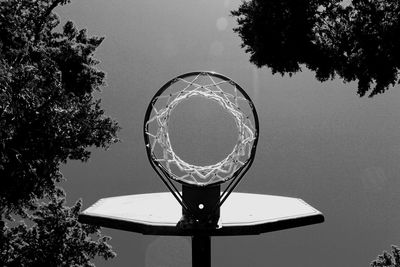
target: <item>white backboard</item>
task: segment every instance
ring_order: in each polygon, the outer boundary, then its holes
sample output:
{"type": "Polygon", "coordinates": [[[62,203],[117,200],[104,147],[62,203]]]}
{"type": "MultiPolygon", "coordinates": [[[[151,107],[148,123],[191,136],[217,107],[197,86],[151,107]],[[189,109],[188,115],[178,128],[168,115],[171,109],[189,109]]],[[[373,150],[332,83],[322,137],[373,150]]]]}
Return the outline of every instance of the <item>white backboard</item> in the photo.
{"type": "Polygon", "coordinates": [[[203,231],[210,235],[250,235],[319,223],[324,221],[323,214],[299,198],[245,193],[232,193],[222,206],[219,224],[219,228],[202,230],[196,229],[181,229],[176,226],[182,215],[182,208],[170,192],[156,193],[121,196],[101,199],[80,214],[79,218],[80,222],[145,234],[162,235],[191,235],[195,232],[203,231]]]}

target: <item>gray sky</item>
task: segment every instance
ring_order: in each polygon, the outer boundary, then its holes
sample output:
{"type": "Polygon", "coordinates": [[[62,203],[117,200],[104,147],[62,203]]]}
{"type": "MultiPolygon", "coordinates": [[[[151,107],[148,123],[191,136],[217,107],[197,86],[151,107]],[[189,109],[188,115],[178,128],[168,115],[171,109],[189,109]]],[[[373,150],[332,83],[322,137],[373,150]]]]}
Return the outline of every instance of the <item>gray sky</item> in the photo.
{"type": "MultiPolygon", "coordinates": [[[[96,55],[102,62],[99,67],[107,72],[107,85],[101,95],[106,112],[118,120],[123,128],[119,135],[122,141],[107,151],[95,150],[89,163],[70,162],[62,170],[68,181],[63,183],[70,203],[82,197],[86,208],[102,197],[165,191],[164,187],[148,163],[143,142],[142,129],[144,114],[151,97],[168,80],[182,73],[197,70],[211,70],[227,75],[243,87],[254,101],[259,114],[261,134],[255,162],[236,191],[288,196],[301,198],[324,213],[326,220],[323,224],[255,236],[237,237],[218,237],[212,239],[212,266],[326,266],[367,266],[384,249],[390,249],[391,244],[400,244],[400,215],[397,210],[400,205],[399,181],[400,165],[400,91],[397,85],[385,94],[369,99],[356,96],[356,83],[343,84],[339,79],[320,84],[315,80],[313,74],[306,70],[291,77],[273,76],[267,68],[257,69],[248,62],[248,57],[240,47],[240,38],[231,30],[236,24],[228,12],[237,7],[241,1],[217,0],[172,0],[168,1],[142,0],[129,1],[123,0],[80,0],[58,10],[63,22],[67,18],[74,21],[80,28],[87,28],[90,34],[107,36],[96,55]]],[[[158,237],[105,229],[102,231],[114,238],[111,242],[119,256],[110,262],[98,261],[96,266],[186,266],[190,257],[190,240],[186,238],[158,237]]]]}

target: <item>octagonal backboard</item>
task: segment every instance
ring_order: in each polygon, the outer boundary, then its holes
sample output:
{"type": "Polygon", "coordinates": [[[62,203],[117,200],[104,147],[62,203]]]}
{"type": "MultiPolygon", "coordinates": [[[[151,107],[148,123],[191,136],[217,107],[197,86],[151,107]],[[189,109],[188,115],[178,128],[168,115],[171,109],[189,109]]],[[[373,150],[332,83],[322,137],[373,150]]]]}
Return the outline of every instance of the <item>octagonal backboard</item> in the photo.
{"type": "Polygon", "coordinates": [[[232,193],[221,208],[221,212],[218,226],[214,228],[190,229],[184,229],[177,226],[182,216],[182,208],[172,195],[168,192],[121,196],[101,199],[80,214],[79,221],[100,226],[140,233],[147,235],[170,235],[191,236],[202,233],[209,236],[244,235],[251,235],[297,227],[324,222],[324,216],[317,210],[299,198],[245,193],[232,193]]]}

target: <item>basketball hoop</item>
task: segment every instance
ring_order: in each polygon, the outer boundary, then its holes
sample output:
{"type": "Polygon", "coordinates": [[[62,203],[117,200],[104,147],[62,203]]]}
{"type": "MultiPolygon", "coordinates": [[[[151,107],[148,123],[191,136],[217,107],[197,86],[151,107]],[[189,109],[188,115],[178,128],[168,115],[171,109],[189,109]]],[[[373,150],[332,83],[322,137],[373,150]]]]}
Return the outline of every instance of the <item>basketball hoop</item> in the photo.
{"type": "Polygon", "coordinates": [[[150,163],[161,179],[182,206],[184,211],[184,215],[188,215],[195,222],[205,221],[215,223],[219,215],[219,208],[233,190],[250,167],[254,159],[259,135],[259,128],[258,117],[253,103],[248,95],[236,82],[218,73],[206,71],[200,71],[183,74],[167,82],[154,96],[150,102],[144,120],[144,136],[147,154],[150,163]],[[195,96],[218,103],[224,111],[231,115],[235,122],[238,134],[237,141],[231,152],[222,160],[211,165],[201,166],[189,163],[176,154],[171,144],[169,132],[169,123],[172,111],[181,103],[195,96]],[[221,195],[220,184],[229,181],[228,185],[221,195]],[[182,183],[182,194],[177,187],[174,182],[182,183]]]}
{"type": "Polygon", "coordinates": [[[253,103],[243,89],[228,77],[212,72],[202,71],[183,74],[167,82],[153,97],[145,114],[144,127],[144,137],[147,155],[151,165],[172,194],[166,192],[102,198],[79,215],[79,222],[150,235],[192,236],[192,267],[211,267],[211,236],[253,235],[324,222],[324,215],[301,199],[278,196],[232,192],[252,164],[254,159],[259,135],[258,117],[253,103]],[[203,165],[189,163],[176,153],[172,147],[169,132],[169,121],[172,113],[178,105],[193,97],[198,97],[217,103],[226,112],[232,116],[237,128],[238,137],[232,151],[223,159],[215,163],[203,165]],[[182,185],[181,191],[176,185],[182,185]],[[221,206],[226,201],[225,205],[221,206]]]}

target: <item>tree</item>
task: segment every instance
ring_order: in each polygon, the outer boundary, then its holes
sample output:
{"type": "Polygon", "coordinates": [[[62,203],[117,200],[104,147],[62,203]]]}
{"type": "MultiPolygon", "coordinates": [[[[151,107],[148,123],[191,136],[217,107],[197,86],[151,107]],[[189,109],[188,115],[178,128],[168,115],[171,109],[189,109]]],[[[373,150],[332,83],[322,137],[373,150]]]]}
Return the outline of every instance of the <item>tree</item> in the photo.
{"type": "Polygon", "coordinates": [[[316,73],[316,78],[320,81],[325,81],[339,75],[345,82],[358,81],[358,95],[363,96],[369,91],[370,97],[386,91],[391,86],[400,82],[398,74],[400,66],[400,7],[400,0],[300,0],[296,1],[286,0],[250,0],[242,3],[237,10],[232,11],[232,15],[237,18],[238,26],[234,30],[242,38],[242,46],[250,56],[250,61],[259,67],[266,66],[272,69],[272,73],[292,74],[301,70],[301,64],[305,66],[316,73]]]}
{"type": "Polygon", "coordinates": [[[393,245],[392,246],[392,254],[389,253],[385,251],[384,250],[383,254],[378,256],[376,260],[375,260],[371,263],[371,267],[400,267],[400,249],[397,247],[393,245]]]}
{"type": "Polygon", "coordinates": [[[56,7],[68,4],[70,0],[0,0],[0,207],[0,227],[2,231],[0,238],[0,265],[5,266],[92,266],[90,260],[96,256],[101,256],[107,259],[115,255],[107,243],[108,238],[102,236],[97,228],[78,224],[77,219],[81,204],[80,200],[72,207],[65,207],[65,192],[57,185],[63,178],[59,167],[70,160],[86,161],[90,156],[89,148],[93,146],[106,148],[118,141],[116,134],[119,128],[117,122],[104,115],[100,101],[92,95],[104,85],[105,73],[95,67],[100,62],[94,58],[94,52],[104,39],[100,37],[89,37],[84,29],[78,31],[72,22],[67,22],[60,31],[57,27],[60,22],[54,11],[56,7]],[[15,216],[21,216],[28,224],[13,222],[15,216]],[[97,240],[93,239],[93,233],[99,236],[97,240]]]}
{"type": "Polygon", "coordinates": [[[34,225],[30,227],[23,222],[14,227],[8,227],[2,226],[2,236],[0,236],[1,266],[31,266],[35,267],[46,266],[95,266],[89,260],[99,255],[105,259],[113,258],[115,255],[111,247],[107,242],[110,238],[106,236],[102,236],[98,227],[78,223],[77,217],[81,207],[81,201],[79,201],[72,207],[65,207],[63,197],[54,197],[49,203],[42,203],[38,205],[32,215],[26,216],[34,225]],[[92,235],[97,235],[98,240],[93,240],[92,235]]]}

